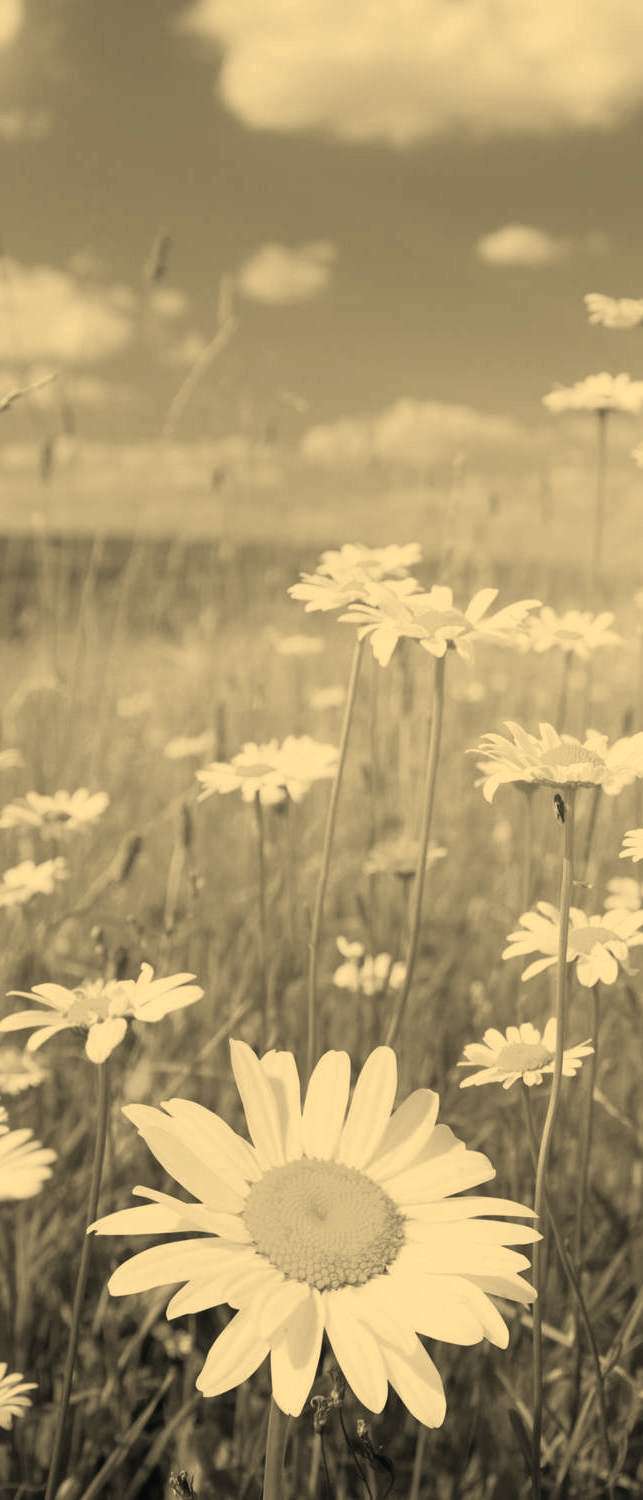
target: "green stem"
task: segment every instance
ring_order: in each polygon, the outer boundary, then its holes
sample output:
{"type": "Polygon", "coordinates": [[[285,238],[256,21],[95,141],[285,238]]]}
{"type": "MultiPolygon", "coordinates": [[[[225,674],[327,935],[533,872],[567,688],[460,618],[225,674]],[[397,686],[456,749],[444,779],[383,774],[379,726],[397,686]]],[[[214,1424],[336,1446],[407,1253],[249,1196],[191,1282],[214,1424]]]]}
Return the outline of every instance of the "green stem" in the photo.
{"type": "MultiPolygon", "coordinates": [[[[557,1032],[552,1085],[538,1154],[534,1200],[534,1211],[540,1220],[543,1216],[549,1159],[561,1093],[563,1057],[565,1042],[567,991],[567,953],[570,911],[573,883],[575,788],[568,788],[565,800],[564,840],[559,905],[559,936],[557,965],[556,1010],[557,1032]]],[[[543,1396],[543,1346],[542,1335],[544,1283],[543,1240],[534,1244],[533,1269],[537,1299],[534,1305],[533,1326],[533,1429],[532,1474],[534,1500],[541,1500],[541,1451],[543,1396]]]]}
{"type": "MultiPolygon", "coordinates": [[[[578,1170],[578,1190],[576,1206],[572,1255],[579,1279],[582,1277],[584,1244],[583,1240],[584,1220],[587,1197],[594,1117],[594,1091],[597,1077],[598,1041],[600,1018],[600,989],[597,983],[592,989],[590,1034],[595,1048],[587,1062],[587,1086],[585,1118],[580,1129],[580,1148],[578,1170]]],[[[571,1426],[575,1426],[580,1404],[580,1388],[582,1355],[577,1317],[575,1329],[575,1354],[572,1384],[571,1411],[571,1426]]]]}
{"type": "Polygon", "coordinates": [[[313,912],[309,948],[308,985],[307,992],[307,1036],[306,1069],[308,1078],[314,1066],[316,1053],[317,969],[325,898],[329,875],[339,799],[347,755],[348,744],[354,709],[360,668],[365,641],[357,641],[354,650],[341,734],[337,769],[333,783],[327,814],[321,865],[313,912]]]}
{"type": "Polygon", "coordinates": [[[591,559],[588,584],[590,605],[595,598],[601,579],[602,547],[605,513],[607,444],[607,426],[608,410],[600,409],[597,413],[596,481],[594,519],[591,559]]]}
{"type": "Polygon", "coordinates": [[[272,1397],[269,1412],[266,1446],[266,1454],[262,1495],[264,1500],[283,1500],[283,1468],[290,1420],[277,1405],[272,1397]]]}
{"type": "Polygon", "coordinates": [[[411,988],[418,949],[427,858],[435,795],[441,740],[444,708],[446,655],[435,659],[433,708],[426,768],[424,798],[419,854],[412,899],[409,938],[406,959],[406,974],[386,1033],[385,1045],[393,1046],[403,1019],[411,988]]]}
{"type": "Polygon", "coordinates": [[[254,806],[256,830],[259,919],[259,951],[261,978],[262,1012],[262,1020],[264,1049],[268,1049],[270,1042],[271,1019],[269,1015],[269,992],[267,958],[267,919],[266,886],[265,831],[263,809],[260,793],[256,791],[254,799],[254,806]]]}
{"type": "Polygon", "coordinates": [[[408,1500],[420,1500],[420,1489],[426,1448],[428,1437],[428,1429],[423,1425],[418,1428],[416,1441],[412,1477],[408,1500]]]}
{"type": "MultiPolygon", "coordinates": [[[[82,1243],[75,1289],[70,1332],[63,1376],[63,1386],[55,1433],[45,1496],[45,1500],[53,1500],[57,1490],[69,1408],[91,1252],[91,1237],[85,1232],[82,1243]]],[[[109,1081],[108,1062],[97,1065],[98,1079],[96,1117],[96,1133],[86,1223],[86,1229],[96,1219],[105,1154],[109,1114],[109,1081]]]]}

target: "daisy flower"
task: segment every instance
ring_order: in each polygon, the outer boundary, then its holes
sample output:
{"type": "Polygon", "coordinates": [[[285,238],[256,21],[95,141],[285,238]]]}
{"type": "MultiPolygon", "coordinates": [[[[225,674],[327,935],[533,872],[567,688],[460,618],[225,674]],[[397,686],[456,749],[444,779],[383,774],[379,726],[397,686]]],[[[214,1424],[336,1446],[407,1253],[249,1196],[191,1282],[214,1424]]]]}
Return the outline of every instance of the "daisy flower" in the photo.
{"type": "Polygon", "coordinates": [[[346,688],[341,685],[332,685],[312,691],[308,702],[313,709],[321,711],[330,710],[342,707],[346,699],[346,688]]]}
{"type": "Polygon", "coordinates": [[[608,896],[605,901],[605,911],[613,909],[631,911],[638,911],[643,905],[643,887],[637,879],[628,877],[622,878],[615,877],[607,881],[608,896]]]}
{"type": "Polygon", "coordinates": [[[10,1130],[5,1122],[0,1127],[0,1202],[26,1199],[35,1196],[40,1190],[43,1184],[51,1175],[51,1164],[56,1158],[56,1152],[42,1146],[41,1142],[34,1138],[31,1129],[10,1130]]]}
{"type": "Polygon", "coordinates": [[[436,585],[427,593],[404,591],[397,585],[372,582],[365,601],[354,603],[340,621],[358,626],[358,639],[369,637],[375,659],[383,666],[388,665],[399,641],[404,638],[415,639],[424,650],[435,657],[443,657],[450,647],[466,660],[472,660],[472,639],[481,638],[510,645],[520,633],[529,611],[540,606],[539,600],[521,600],[487,618],[487,612],[499,592],[495,589],[479,590],[464,611],[454,607],[452,589],[436,585]]]}
{"type": "Polygon", "coordinates": [[[346,543],[338,550],[327,550],[322,553],[318,567],[318,571],[336,579],[343,573],[351,573],[356,569],[361,570],[374,579],[401,578],[407,575],[409,569],[422,561],[422,549],[419,543],[401,544],[390,544],[381,548],[374,548],[361,544],[346,543]]]}
{"type": "Polygon", "coordinates": [[[300,582],[287,589],[293,599],[304,602],[306,611],[328,611],[341,608],[367,597],[369,582],[387,579],[401,584],[403,593],[414,592],[420,587],[416,580],[408,577],[408,567],[421,560],[420,544],[394,545],[382,548],[371,548],[358,544],[345,544],[340,550],[326,551],[322,554],[315,573],[301,573],[300,582]]]}
{"type": "Polygon", "coordinates": [[[54,837],[62,833],[79,831],[90,826],[100,817],[109,804],[109,796],[103,792],[91,793],[85,788],[80,788],[73,793],[61,789],[51,796],[32,791],[26,793],[25,797],[7,804],[0,815],[0,828],[30,828],[46,836],[54,837]]]}
{"type": "Polygon", "coordinates": [[[613,613],[605,612],[595,616],[588,612],[569,610],[561,614],[546,606],[538,616],[531,616],[528,622],[528,645],[538,654],[557,648],[582,660],[588,660],[594,651],[600,648],[621,643],[621,637],[610,629],[614,619],[613,613]]]}
{"type": "Polygon", "coordinates": [[[6,1362],[0,1362],[0,1430],[11,1431],[14,1417],[19,1418],[24,1416],[26,1411],[32,1404],[31,1400],[25,1393],[37,1388],[37,1384],[33,1382],[25,1382],[21,1373],[7,1374],[8,1367],[6,1362]]]}
{"type": "MultiPolygon", "coordinates": [[[[363,873],[369,876],[376,875],[394,876],[404,880],[415,877],[420,855],[420,848],[417,840],[402,835],[380,841],[371,848],[363,864],[363,873]]],[[[447,855],[447,848],[431,844],[427,852],[427,869],[447,855]]]]}
{"type": "Polygon", "coordinates": [[[0,908],[26,904],[37,894],[53,894],[56,884],[68,878],[68,871],[66,861],[59,857],[36,864],[29,859],[5,871],[0,878],[0,908]]]}
{"type": "Polygon", "coordinates": [[[25,764],[24,757],[19,749],[9,749],[0,750],[0,771],[23,768],[25,764]]]}
{"type": "Polygon", "coordinates": [[[224,794],[240,789],[243,801],[252,802],[257,794],[264,805],[274,805],[284,801],[287,795],[294,801],[300,801],[316,780],[333,777],[337,768],[338,754],[335,746],[316,741],[310,736],[288,736],[281,745],[275,740],[260,745],[249,743],[228,763],[213,763],[196,774],[203,787],[198,799],[202,801],[216,792],[224,794]]]}
{"type": "MultiPolygon", "coordinates": [[[[630,950],[643,944],[643,910],[634,911],[611,909],[600,915],[589,916],[580,909],[571,907],[566,961],[576,963],[576,976],[582,986],[591,987],[599,982],[610,985],[617,980],[620,965],[627,973],[631,973],[628,964],[630,950]]],[[[557,908],[541,900],[534,910],[523,914],[519,919],[520,927],[508,935],[508,946],[502,953],[503,960],[537,952],[543,956],[528,965],[521,977],[526,981],[556,964],[559,938],[559,914],[557,908]]]]}
{"type": "Polygon", "coordinates": [[[303,658],[321,654],[324,649],[324,642],[322,638],[317,636],[308,636],[299,634],[277,637],[275,644],[275,648],[278,654],[286,657],[303,658]]]}
{"type": "Polygon", "coordinates": [[[588,293],[584,298],[590,323],[599,324],[612,330],[630,330],[643,324],[643,299],[625,298],[615,298],[599,293],[588,293]]]}
{"type": "Polygon", "coordinates": [[[386,988],[399,989],[403,983],[406,975],[406,965],[402,962],[393,960],[392,956],[385,952],[375,955],[368,955],[362,942],[351,942],[340,936],[337,940],[337,948],[344,958],[344,962],[334,971],[333,982],[336,987],[371,997],[381,994],[386,988]]]}
{"type": "Polygon", "coordinates": [[[619,859],[627,858],[636,863],[643,859],[643,828],[626,831],[623,840],[623,847],[619,855],[619,859]]]}
{"type": "Polygon", "coordinates": [[[177,760],[195,757],[199,758],[211,754],[214,744],[214,733],[210,730],[205,730],[202,734],[190,737],[177,737],[172,739],[166,744],[163,754],[168,759],[177,760]]]}
{"type": "Polygon", "coordinates": [[[643,733],[620,739],[610,747],[606,736],[594,731],[589,732],[584,743],[572,735],[560,734],[548,723],[540,723],[538,736],[532,735],[511,721],[505,721],[512,738],[493,733],[484,735],[478,746],[467,753],[480,754],[485,758],[477,764],[483,775],[476,785],[482,785],[485,800],[492,801],[499,786],[512,783],[520,785],[542,785],[556,788],[575,787],[601,787],[609,794],[614,794],[643,774],[643,733]]]}
{"type": "MultiPolygon", "coordinates": [[[[482,1044],[469,1044],[464,1047],[464,1058],[458,1062],[457,1067],[474,1067],[480,1070],[461,1080],[460,1089],[500,1082],[506,1091],[519,1079],[528,1087],[541,1084],[545,1074],[553,1074],[557,1031],[556,1018],[550,1018],[541,1034],[530,1022],[508,1027],[504,1033],[496,1028],[489,1028],[484,1032],[482,1044]]],[[[580,1068],[585,1057],[594,1052],[590,1040],[563,1050],[563,1076],[573,1077],[580,1068]]]]}
{"type": "Polygon", "coordinates": [[[44,1081],[46,1074],[28,1052],[11,1045],[0,1046],[0,1096],[15,1097],[39,1085],[44,1081]]]}
{"type": "Polygon", "coordinates": [[[155,980],[153,967],[143,962],[137,980],[88,981],[71,990],[54,983],[37,984],[31,992],[11,991],[10,995],[38,1001],[49,1008],[15,1013],[0,1020],[0,1033],[30,1029],[34,1031],[26,1046],[32,1053],[55,1035],[70,1029],[78,1028],[87,1033],[85,1051],[88,1058],[96,1064],[103,1063],[124,1039],[128,1019],[138,1022],[157,1022],[172,1012],[186,1007],[201,999],[204,992],[200,986],[187,983],[195,978],[194,974],[182,973],[155,980]]]}
{"type": "Polygon", "coordinates": [[[166,1310],[170,1319],[227,1302],[237,1311],[210,1349],[196,1384],[204,1396],[215,1396],[246,1381],[270,1354],[273,1399],[284,1413],[297,1416],[310,1395],[325,1331],[339,1366],[358,1400],[374,1413],[384,1409],[390,1382],[415,1418],[429,1427],[443,1423],[446,1406],[440,1375],[417,1335],[467,1345],[486,1338],[506,1348],[509,1332],[492,1298],[498,1296],[527,1304],[535,1294],[519,1273],[528,1268],[528,1258],[509,1247],[541,1238],[534,1228],[501,1223],[502,1216],[533,1216],[533,1210],[503,1199],[453,1196],[495,1176],[488,1158],[467,1148],[446,1126],[436,1125],[439,1096],[423,1088],[413,1093],[391,1114],[397,1087],[397,1058],[389,1046],[375,1048],[360,1071],[348,1109],[351,1063],[345,1051],[325,1052],[312,1073],[302,1111],[297,1066],[292,1053],[270,1051],[260,1060],[245,1042],[230,1041],[232,1068],[244,1107],[251,1145],[205,1107],[185,1100],[170,1100],[157,1109],[139,1105],[123,1109],[160,1162],[193,1198],[188,1202],[143,1186],[134,1190],[147,1204],[112,1214],[90,1227],[99,1234],[191,1235],[139,1252],[114,1271],[108,1289],[117,1296],[181,1282],[166,1310]]]}
{"type": "Polygon", "coordinates": [[[551,412],[581,411],[600,412],[615,411],[637,415],[643,407],[643,381],[631,381],[631,376],[624,373],[614,376],[606,372],[584,378],[571,387],[559,387],[543,398],[543,403],[551,412]]]}

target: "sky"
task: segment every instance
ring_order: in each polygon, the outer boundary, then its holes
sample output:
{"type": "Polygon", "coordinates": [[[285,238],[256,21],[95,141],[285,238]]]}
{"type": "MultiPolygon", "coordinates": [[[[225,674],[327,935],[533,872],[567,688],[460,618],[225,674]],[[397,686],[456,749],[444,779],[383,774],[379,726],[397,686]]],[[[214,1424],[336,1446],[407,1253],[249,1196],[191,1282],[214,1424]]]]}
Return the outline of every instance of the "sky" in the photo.
{"type": "MultiPolygon", "coordinates": [[[[398,464],[416,465],[463,450],[477,459],[523,449],[553,421],[541,407],[544,392],[602,370],[643,376],[643,331],[617,332],[589,325],[582,298],[587,291],[643,296],[643,9],[635,0],[440,0],[270,0],[0,0],[0,394],[55,373],[58,381],[2,413],[0,471],[16,472],[29,458],[32,426],[60,415],[99,457],[152,444],[169,422],[177,444],[219,446],[225,461],[246,462],[249,443],[277,443],[325,469],[362,462],[376,430],[378,449],[398,464]],[[223,317],[222,348],[179,409],[170,404],[223,317]],[[162,233],[170,236],[163,275],[153,284],[145,276],[152,247],[162,233]]],[[[632,427],[632,443],[643,435],[643,419],[632,427]]]]}

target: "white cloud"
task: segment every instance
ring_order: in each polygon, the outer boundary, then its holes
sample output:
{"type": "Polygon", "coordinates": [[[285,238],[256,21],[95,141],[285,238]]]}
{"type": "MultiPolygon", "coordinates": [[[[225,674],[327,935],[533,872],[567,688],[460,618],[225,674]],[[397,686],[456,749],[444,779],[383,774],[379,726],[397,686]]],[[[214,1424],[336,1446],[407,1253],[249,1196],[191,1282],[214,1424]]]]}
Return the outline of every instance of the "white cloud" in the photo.
{"type": "Polygon", "coordinates": [[[414,468],[451,461],[464,452],[472,452],[478,458],[487,453],[512,452],[524,447],[527,436],[519,425],[510,419],[480,412],[468,406],[432,401],[401,399],[374,416],[343,419],[334,423],[312,427],[303,436],[300,449],[303,459],[323,467],[360,467],[373,460],[414,468]]]}
{"type": "Polygon", "coordinates": [[[10,143],[37,141],[44,139],[50,132],[53,124],[53,118],[49,112],[44,110],[31,110],[17,108],[0,111],[0,140],[10,143]]]}
{"type": "Polygon", "coordinates": [[[327,241],[316,241],[293,248],[274,243],[262,245],[242,267],[238,275],[237,284],[241,294],[250,299],[271,304],[297,303],[307,300],[323,291],[328,284],[336,253],[333,245],[327,241]]]}
{"type": "Polygon", "coordinates": [[[23,0],[0,0],[0,47],[11,43],[21,28],[24,20],[24,7],[23,0]]]}
{"type": "Polygon", "coordinates": [[[643,100],[643,8],[638,0],[556,0],[434,0],[352,0],[305,0],[197,0],[180,25],[224,47],[219,87],[227,106],[252,127],[285,130],[314,129],[343,139],[387,141],[399,146],[443,133],[464,132],[481,138],[499,132],[527,131],[542,135],[579,127],[611,128],[643,100]]]}
{"type": "Polygon", "coordinates": [[[532,226],[511,223],[483,236],[477,241],[476,250],[479,259],[490,265],[529,268],[538,268],[554,264],[564,259],[571,253],[572,243],[569,239],[556,236],[532,226]]]}
{"type": "Polygon", "coordinates": [[[49,360],[63,364],[88,364],[108,358],[126,346],[132,334],[132,314],[136,299],[130,289],[122,286],[102,286],[82,284],[67,272],[44,266],[24,266],[14,261],[6,261],[7,280],[0,299],[0,359],[11,363],[49,360]]]}

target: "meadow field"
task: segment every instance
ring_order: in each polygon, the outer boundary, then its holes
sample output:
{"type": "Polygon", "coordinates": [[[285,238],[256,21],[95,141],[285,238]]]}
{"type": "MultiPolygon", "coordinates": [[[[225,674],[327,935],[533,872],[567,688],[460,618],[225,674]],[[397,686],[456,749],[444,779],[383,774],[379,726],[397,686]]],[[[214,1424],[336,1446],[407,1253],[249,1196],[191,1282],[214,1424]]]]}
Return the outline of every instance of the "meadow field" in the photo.
{"type": "MultiPolygon", "coordinates": [[[[55,984],[80,996],[71,1027],[23,1054],[30,1030],[0,1035],[0,1096],[11,1132],[29,1131],[57,1156],[45,1181],[0,1205],[2,1361],[34,1388],[0,1443],[0,1494],[20,1500],[46,1490],[71,1329],[80,1335],[54,1493],[62,1500],[255,1497],[261,1495],[271,1386],[268,1363],[218,1395],[204,1398],[194,1385],[211,1344],[233,1317],[224,1298],[168,1321],[164,1312],[175,1284],[112,1297],[106,1285],[117,1264],[153,1240],[90,1235],[86,1294],[72,1311],[95,1173],[97,1114],[107,1129],[99,1214],[131,1208],[137,1183],[174,1193],[169,1154],[156,1161],[121,1108],[184,1098],[205,1106],[247,1135],[230,1066],[229,1039],[293,1052],[305,1084],[310,951],[333,771],[273,800],[202,792],[196,771],[233,760],[244,744],[264,745],[294,735],[339,747],[357,633],[334,612],[308,613],[287,591],[327,547],[418,543],[423,556],[410,570],[425,589],[448,584],[459,610],[481,589],[499,589],[494,609],[528,598],[557,610],[612,611],[618,640],[586,654],[476,638],[471,662],[452,649],[439,659],[403,637],[386,668],[362,648],[317,951],[315,1061],[328,1048],[349,1053],[352,1077],[389,1035],[409,957],[420,828],[428,835],[424,786],[436,660],[446,663],[444,717],[413,981],[395,1038],[399,1102],[420,1088],[438,1093],[441,1123],[494,1166],[493,1194],[528,1206],[551,1083],[462,1089],[458,1061],[491,1028],[546,1024],[561,1000],[554,967],[522,982],[523,963],[501,955],[522,914],[542,900],[557,908],[570,800],[568,785],[501,786],[491,804],[484,799],[472,749],[511,720],[534,735],[542,721],[583,740],[590,729],[616,740],[643,731],[643,611],[638,508],[612,506],[603,574],[590,598],[586,586],[590,502],[582,491],[540,515],[530,493],[445,500],[419,483],[410,491],[318,505],[236,500],[206,535],[126,533],[102,505],[100,530],[41,524],[22,530],[12,512],[1,551],[1,807],[23,806],[26,793],[105,793],[109,800],[79,828],[67,813],[0,819],[2,870],[64,859],[50,888],[16,896],[2,883],[1,994],[55,984]],[[137,976],[145,963],[160,977],[193,975],[203,997],[150,1027],[133,1021],[107,1061],[87,1058],[86,997],[137,976]]],[[[310,1397],[290,1424],[284,1469],[270,1500],[398,1496],[418,1500],[544,1495],[576,1500],[641,1493],[636,1364],[640,1354],[641,992],[633,918],[631,951],[589,986],[568,963],[565,1048],[592,1040],[595,1051],[563,1082],[545,1188],[555,1224],[544,1244],[542,1477],[533,1468],[532,1306],[491,1291],[510,1331],[507,1349],[464,1327],[443,1338],[420,1331],[445,1385],[447,1414],[439,1426],[417,1418],[392,1387],[381,1413],[356,1398],[327,1337],[310,1397]]],[[[631,775],[618,794],[583,785],[577,795],[572,907],[605,916],[597,941],[610,942],[609,909],[641,911],[640,866],[619,859],[624,832],[642,827],[642,781],[631,775]]],[[[5,1017],[28,1002],[3,999],[5,1017]]]]}

